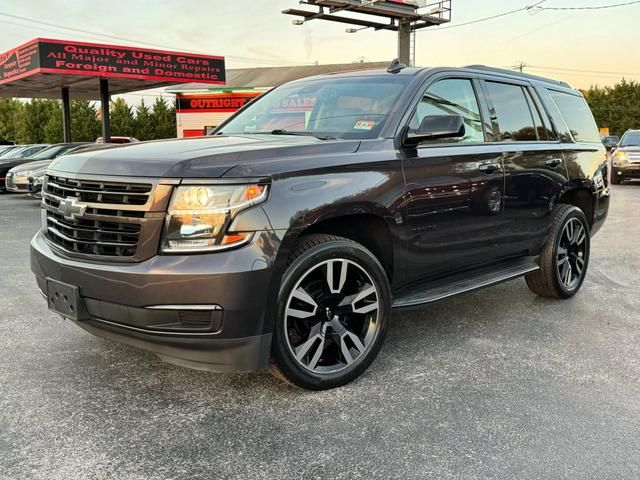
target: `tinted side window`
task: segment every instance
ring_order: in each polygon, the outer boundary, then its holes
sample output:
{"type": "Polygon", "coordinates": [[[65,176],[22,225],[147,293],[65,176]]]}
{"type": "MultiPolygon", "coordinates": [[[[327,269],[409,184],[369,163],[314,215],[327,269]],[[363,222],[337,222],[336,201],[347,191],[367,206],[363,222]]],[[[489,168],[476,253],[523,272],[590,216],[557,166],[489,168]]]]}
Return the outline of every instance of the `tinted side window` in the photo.
{"type": "Polygon", "coordinates": [[[435,115],[461,115],[465,125],[465,136],[461,138],[448,140],[437,140],[433,142],[442,143],[473,143],[485,141],[481,116],[479,106],[471,79],[444,79],[436,82],[428,87],[422,99],[418,105],[416,112],[410,122],[410,128],[417,129],[425,117],[435,115]]]}
{"type": "Polygon", "coordinates": [[[537,133],[538,140],[545,141],[550,139],[549,132],[545,126],[539,111],[529,91],[525,90],[525,95],[531,112],[533,116],[535,128],[537,133]]]}
{"type": "Polygon", "coordinates": [[[499,141],[537,141],[538,139],[534,122],[525,92],[521,86],[509,84],[487,81],[486,83],[487,91],[491,99],[495,112],[491,112],[496,116],[499,127],[499,141]]]}
{"type": "Polygon", "coordinates": [[[551,96],[561,113],[575,141],[581,142],[600,143],[600,135],[594,119],[588,106],[584,98],[580,96],[549,90],[551,96]]]}

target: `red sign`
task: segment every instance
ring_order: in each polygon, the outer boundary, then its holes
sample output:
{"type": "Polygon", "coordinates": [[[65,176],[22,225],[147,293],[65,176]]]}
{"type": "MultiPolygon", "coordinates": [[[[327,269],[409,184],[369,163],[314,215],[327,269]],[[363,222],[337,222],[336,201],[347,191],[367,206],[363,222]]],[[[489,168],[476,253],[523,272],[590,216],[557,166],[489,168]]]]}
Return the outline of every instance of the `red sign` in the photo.
{"type": "Polygon", "coordinates": [[[111,45],[43,39],[37,39],[0,56],[0,85],[32,74],[43,73],[70,75],[86,75],[100,77],[128,78],[132,79],[182,83],[191,82],[219,84],[225,84],[225,64],[224,57],[202,55],[111,45]]]}
{"type": "Polygon", "coordinates": [[[16,80],[36,72],[39,66],[38,45],[37,41],[32,41],[0,55],[0,84],[7,83],[12,80],[16,80]]]}
{"type": "Polygon", "coordinates": [[[255,98],[261,94],[257,92],[237,94],[220,94],[196,96],[178,96],[176,100],[177,102],[177,109],[179,113],[233,112],[238,110],[255,98]]]}

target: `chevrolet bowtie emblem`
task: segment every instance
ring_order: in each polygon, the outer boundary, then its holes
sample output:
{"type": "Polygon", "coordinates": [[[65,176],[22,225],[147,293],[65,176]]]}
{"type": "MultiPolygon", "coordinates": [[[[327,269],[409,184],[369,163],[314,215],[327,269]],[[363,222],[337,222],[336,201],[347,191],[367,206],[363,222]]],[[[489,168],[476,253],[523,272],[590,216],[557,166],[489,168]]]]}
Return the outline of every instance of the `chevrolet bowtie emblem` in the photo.
{"type": "Polygon", "coordinates": [[[77,198],[73,197],[68,197],[61,201],[58,207],[58,211],[67,220],[73,221],[77,218],[83,217],[87,209],[87,205],[79,202],[77,198]]]}

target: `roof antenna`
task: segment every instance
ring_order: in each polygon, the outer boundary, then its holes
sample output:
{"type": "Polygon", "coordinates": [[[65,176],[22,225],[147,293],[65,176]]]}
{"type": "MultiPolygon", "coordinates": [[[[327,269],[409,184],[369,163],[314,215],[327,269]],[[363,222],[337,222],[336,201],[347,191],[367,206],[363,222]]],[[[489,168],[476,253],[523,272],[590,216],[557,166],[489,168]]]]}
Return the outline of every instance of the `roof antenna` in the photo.
{"type": "Polygon", "coordinates": [[[388,73],[396,74],[400,72],[408,66],[404,65],[406,64],[400,63],[400,59],[396,58],[391,63],[387,70],[388,73]]]}

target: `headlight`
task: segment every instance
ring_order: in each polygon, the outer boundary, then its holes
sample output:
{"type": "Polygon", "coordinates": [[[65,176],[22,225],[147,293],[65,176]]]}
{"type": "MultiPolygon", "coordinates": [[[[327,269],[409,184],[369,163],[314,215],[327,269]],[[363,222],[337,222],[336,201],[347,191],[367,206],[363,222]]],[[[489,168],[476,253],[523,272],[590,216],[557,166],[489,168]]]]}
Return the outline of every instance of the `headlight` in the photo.
{"type": "Polygon", "coordinates": [[[206,185],[180,186],[174,191],[169,208],[166,229],[162,245],[162,251],[167,253],[188,252],[201,252],[225,249],[245,244],[251,240],[254,232],[227,232],[229,225],[238,212],[265,201],[269,190],[266,185],[252,184],[250,185],[206,185]]]}
{"type": "Polygon", "coordinates": [[[622,165],[626,163],[628,163],[629,157],[627,152],[623,151],[618,151],[614,154],[613,159],[613,165],[615,166],[622,165]]]}

